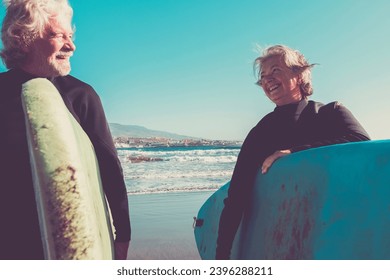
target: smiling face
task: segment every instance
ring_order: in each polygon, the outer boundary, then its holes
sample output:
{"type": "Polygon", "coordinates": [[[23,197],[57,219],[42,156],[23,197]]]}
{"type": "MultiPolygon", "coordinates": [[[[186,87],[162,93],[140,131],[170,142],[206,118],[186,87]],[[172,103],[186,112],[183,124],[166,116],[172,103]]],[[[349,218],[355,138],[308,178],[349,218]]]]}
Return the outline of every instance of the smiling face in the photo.
{"type": "Polygon", "coordinates": [[[278,106],[281,106],[289,104],[298,102],[302,99],[302,95],[300,91],[299,80],[299,74],[294,72],[289,68],[287,66],[281,56],[273,55],[275,56],[271,56],[262,62],[261,67],[260,79],[258,83],[263,89],[268,98],[278,106]]]}
{"type": "Polygon", "coordinates": [[[21,68],[27,72],[39,77],[55,77],[68,75],[71,69],[70,62],[70,58],[75,50],[75,46],[72,40],[73,31],[71,25],[71,21],[69,17],[65,16],[58,16],[50,19],[43,33],[31,44],[27,50],[27,58],[26,63],[23,64],[21,68]]]}

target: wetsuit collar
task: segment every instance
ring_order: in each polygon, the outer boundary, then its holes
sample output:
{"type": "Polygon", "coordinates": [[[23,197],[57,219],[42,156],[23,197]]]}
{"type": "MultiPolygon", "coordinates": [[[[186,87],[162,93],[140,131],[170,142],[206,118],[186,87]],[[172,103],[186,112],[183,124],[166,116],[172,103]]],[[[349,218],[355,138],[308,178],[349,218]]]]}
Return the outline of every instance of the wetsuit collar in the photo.
{"type": "Polygon", "coordinates": [[[292,103],[285,105],[281,106],[277,106],[274,110],[275,113],[279,115],[279,114],[286,115],[294,115],[295,122],[296,121],[297,121],[302,112],[307,105],[308,104],[308,100],[305,98],[302,99],[302,100],[296,103],[292,103]]]}
{"type": "Polygon", "coordinates": [[[37,77],[18,68],[13,69],[9,70],[9,73],[18,80],[18,82],[22,83],[22,84],[32,79],[37,78],[37,77]]]}
{"type": "MultiPolygon", "coordinates": [[[[13,74],[16,78],[17,76],[18,81],[22,83],[22,84],[30,80],[35,78],[39,78],[38,76],[31,74],[19,68],[9,69],[10,74],[13,74]]],[[[55,77],[51,78],[46,78],[52,82],[54,81],[55,77]]]]}

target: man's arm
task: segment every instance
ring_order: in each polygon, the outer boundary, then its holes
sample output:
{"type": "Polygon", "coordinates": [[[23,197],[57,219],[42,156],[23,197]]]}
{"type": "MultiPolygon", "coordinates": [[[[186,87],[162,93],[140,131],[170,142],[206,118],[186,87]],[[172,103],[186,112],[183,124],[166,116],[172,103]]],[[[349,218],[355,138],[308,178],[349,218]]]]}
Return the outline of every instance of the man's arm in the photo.
{"type": "Polygon", "coordinates": [[[127,256],[127,251],[131,236],[131,231],[127,193],[123,175],[123,171],[113,141],[104,112],[100,99],[94,90],[91,87],[91,91],[86,96],[86,101],[80,107],[82,111],[80,115],[80,122],[90,138],[94,146],[99,165],[100,173],[104,191],[110,208],[113,219],[113,223],[115,228],[115,254],[117,259],[125,259],[127,256]]]}

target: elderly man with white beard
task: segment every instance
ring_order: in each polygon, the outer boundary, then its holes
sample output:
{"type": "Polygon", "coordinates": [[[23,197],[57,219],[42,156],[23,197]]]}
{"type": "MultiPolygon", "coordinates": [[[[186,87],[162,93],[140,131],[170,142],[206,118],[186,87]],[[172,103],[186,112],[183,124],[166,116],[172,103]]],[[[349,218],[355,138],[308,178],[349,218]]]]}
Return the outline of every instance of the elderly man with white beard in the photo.
{"type": "Polygon", "coordinates": [[[76,49],[73,39],[73,29],[71,24],[73,11],[67,0],[6,0],[7,12],[2,25],[2,36],[3,48],[0,55],[9,70],[0,74],[0,127],[2,131],[0,146],[0,176],[1,180],[0,213],[2,224],[0,232],[0,259],[44,259],[29,159],[24,116],[21,100],[21,88],[23,83],[37,77],[49,79],[58,90],[66,106],[87,134],[94,146],[99,164],[103,187],[113,218],[116,238],[114,244],[116,259],[126,259],[129,245],[131,232],[127,196],[122,170],[99,97],[91,86],[69,75],[71,69],[70,58],[76,49]]]}

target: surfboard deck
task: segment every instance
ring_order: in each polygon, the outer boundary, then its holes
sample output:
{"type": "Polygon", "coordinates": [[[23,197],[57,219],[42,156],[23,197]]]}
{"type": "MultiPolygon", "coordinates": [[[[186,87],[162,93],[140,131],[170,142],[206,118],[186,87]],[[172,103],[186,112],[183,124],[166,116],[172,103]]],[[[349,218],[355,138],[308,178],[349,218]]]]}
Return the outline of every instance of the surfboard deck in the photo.
{"type": "MultiPolygon", "coordinates": [[[[292,154],[276,161],[269,171],[263,175],[259,172],[255,184],[252,197],[245,212],[233,245],[231,259],[317,259],[321,260],[368,259],[390,259],[390,140],[360,142],[321,147],[292,154]]],[[[227,197],[228,183],[209,198],[200,209],[197,218],[197,225],[194,232],[199,253],[202,259],[214,259],[220,214],[223,208],[223,200],[227,197]]]]}
{"type": "Polygon", "coordinates": [[[32,173],[42,239],[46,259],[113,259],[113,238],[109,214],[100,179],[99,169],[93,146],[85,132],[67,109],[59,93],[53,84],[47,79],[37,78],[23,84],[22,91],[22,100],[25,116],[27,135],[32,173]]]}

